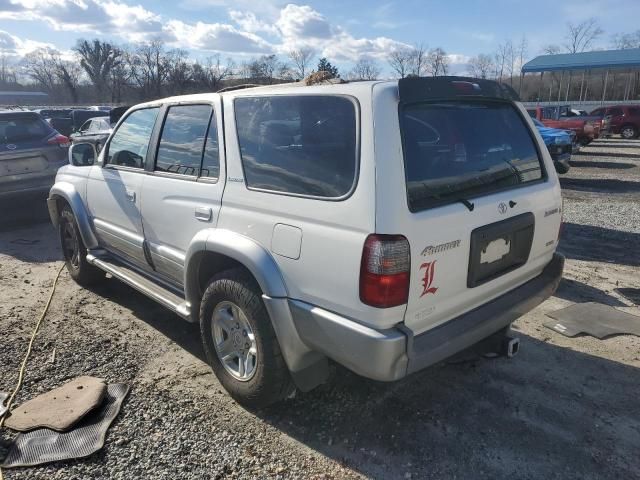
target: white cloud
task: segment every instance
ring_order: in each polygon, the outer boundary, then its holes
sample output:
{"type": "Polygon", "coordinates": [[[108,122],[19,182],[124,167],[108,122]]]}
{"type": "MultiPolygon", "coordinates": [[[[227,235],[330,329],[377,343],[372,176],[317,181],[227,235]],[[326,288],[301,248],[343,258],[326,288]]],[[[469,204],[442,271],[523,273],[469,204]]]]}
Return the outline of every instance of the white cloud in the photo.
{"type": "MultiPolygon", "coordinates": [[[[40,42],[28,39],[22,39],[7,32],[0,30],[0,54],[12,59],[17,59],[34,50],[44,48],[58,51],[52,44],[48,43],[40,42]]],[[[68,52],[60,52],[65,54],[68,52]]]]}
{"type": "MultiPolygon", "coordinates": [[[[282,9],[275,9],[273,0],[265,0],[264,8],[242,8],[249,4],[244,0],[235,3],[236,7],[228,11],[232,24],[225,23],[189,22],[159,15],[141,6],[126,3],[122,0],[0,0],[0,19],[44,21],[57,31],[75,31],[114,37],[127,41],[137,42],[161,39],[171,46],[200,51],[217,51],[233,54],[285,53],[291,49],[309,47],[335,61],[354,61],[363,56],[382,60],[393,50],[407,45],[387,37],[359,38],[354,36],[344,28],[333,24],[322,14],[308,5],[287,4],[282,9]]],[[[196,0],[221,6],[230,4],[231,0],[196,0]]]]}
{"type": "Polygon", "coordinates": [[[177,20],[172,20],[167,25],[167,29],[173,36],[177,45],[203,51],[218,51],[232,53],[264,53],[272,51],[271,45],[260,37],[251,33],[241,31],[230,25],[217,23],[211,24],[199,22],[193,25],[177,20]]]}
{"type": "Polygon", "coordinates": [[[407,45],[385,37],[367,38],[356,38],[343,28],[339,26],[334,26],[321,14],[309,6],[300,6],[288,3],[281,11],[275,25],[279,28],[280,42],[276,47],[278,51],[283,52],[302,47],[310,47],[318,50],[321,55],[337,61],[354,61],[363,56],[381,59],[385,57],[393,50],[407,45]]]}

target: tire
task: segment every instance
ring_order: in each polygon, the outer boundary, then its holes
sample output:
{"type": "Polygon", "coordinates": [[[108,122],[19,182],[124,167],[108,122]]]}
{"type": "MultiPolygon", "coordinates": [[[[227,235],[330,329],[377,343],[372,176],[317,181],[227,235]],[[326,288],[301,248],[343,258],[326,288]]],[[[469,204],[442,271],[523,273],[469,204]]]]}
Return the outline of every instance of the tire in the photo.
{"type": "Polygon", "coordinates": [[[93,265],[89,264],[86,259],[87,251],[86,247],[83,242],[73,212],[67,204],[63,209],[60,215],[58,231],[62,250],[67,270],[74,281],[83,286],[90,286],[106,279],[103,271],[93,265]]]}
{"type": "Polygon", "coordinates": [[[620,133],[622,138],[625,139],[633,139],[637,137],[638,135],[638,129],[633,125],[625,125],[621,127],[620,133]]]}
{"type": "Polygon", "coordinates": [[[294,389],[290,373],[284,361],[272,324],[261,297],[262,293],[252,276],[243,269],[231,269],[218,274],[209,281],[201,302],[199,316],[203,346],[208,361],[214,373],[222,385],[237,402],[249,408],[262,408],[285,398],[291,394],[294,389]],[[241,368],[240,358],[246,359],[241,368]]]}

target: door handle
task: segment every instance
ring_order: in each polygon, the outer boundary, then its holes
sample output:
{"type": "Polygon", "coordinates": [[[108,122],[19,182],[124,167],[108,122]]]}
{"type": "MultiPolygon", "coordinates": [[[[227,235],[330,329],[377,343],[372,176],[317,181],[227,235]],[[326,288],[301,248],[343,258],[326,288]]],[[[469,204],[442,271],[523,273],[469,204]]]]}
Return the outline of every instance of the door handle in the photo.
{"type": "Polygon", "coordinates": [[[126,190],[126,198],[132,202],[135,202],[136,200],[136,192],[131,190],[126,190]]]}
{"type": "Polygon", "coordinates": [[[195,218],[201,221],[210,221],[212,217],[212,209],[208,207],[196,207],[195,210],[195,218]]]}

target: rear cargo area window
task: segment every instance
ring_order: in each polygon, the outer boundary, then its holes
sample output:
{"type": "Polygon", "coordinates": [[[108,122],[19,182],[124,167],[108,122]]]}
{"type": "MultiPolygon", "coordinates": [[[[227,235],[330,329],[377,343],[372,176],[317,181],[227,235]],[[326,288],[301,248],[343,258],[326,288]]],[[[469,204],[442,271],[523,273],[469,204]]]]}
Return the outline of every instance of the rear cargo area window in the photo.
{"type": "Polygon", "coordinates": [[[280,96],[237,98],[234,104],[238,137],[247,187],[316,197],[337,198],[348,194],[354,185],[357,161],[357,130],[355,104],[345,97],[321,96],[280,96]]]}
{"type": "Polygon", "coordinates": [[[51,129],[47,127],[43,120],[34,115],[22,115],[11,115],[3,116],[0,120],[0,143],[16,143],[28,141],[39,140],[44,138],[52,133],[51,129]]]}
{"type": "Polygon", "coordinates": [[[533,138],[522,118],[511,103],[466,100],[441,103],[425,103],[405,105],[400,112],[408,200],[410,211],[417,211],[491,193],[497,191],[517,187],[543,178],[543,170],[533,138]]]}

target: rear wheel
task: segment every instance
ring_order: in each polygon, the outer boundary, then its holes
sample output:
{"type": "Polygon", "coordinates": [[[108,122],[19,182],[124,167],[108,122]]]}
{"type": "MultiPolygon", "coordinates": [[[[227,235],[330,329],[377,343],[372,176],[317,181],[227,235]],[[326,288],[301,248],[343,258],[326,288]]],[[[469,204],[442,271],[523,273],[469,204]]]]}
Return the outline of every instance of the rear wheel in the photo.
{"type": "Polygon", "coordinates": [[[204,349],[209,363],[221,384],[235,400],[244,405],[255,408],[263,407],[285,398],[293,391],[292,379],[283,358],[268,314],[261,298],[262,293],[253,278],[244,269],[233,269],[222,272],[211,279],[203,295],[200,310],[200,325],[204,349]]]}
{"type": "Polygon", "coordinates": [[[638,132],[637,128],[633,125],[626,125],[621,128],[620,134],[621,133],[622,138],[627,139],[633,139],[637,137],[638,136],[638,132]]]}
{"type": "Polygon", "coordinates": [[[97,283],[105,278],[104,272],[96,267],[88,263],[86,259],[87,251],[80,235],[76,220],[71,208],[67,205],[63,209],[60,215],[59,222],[59,235],[66,267],[71,277],[79,284],[85,286],[97,283]]]}

